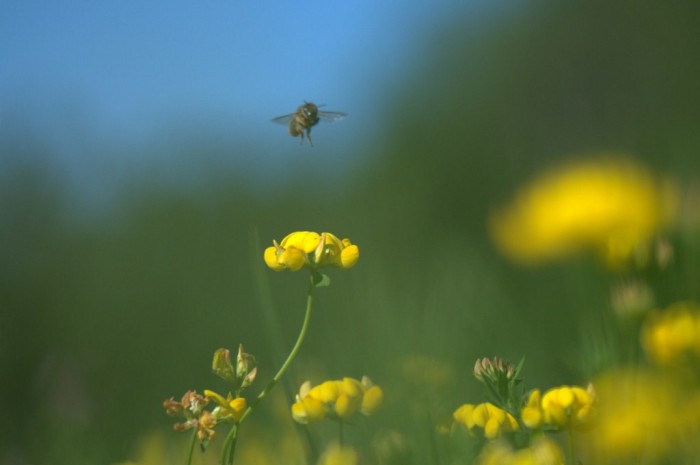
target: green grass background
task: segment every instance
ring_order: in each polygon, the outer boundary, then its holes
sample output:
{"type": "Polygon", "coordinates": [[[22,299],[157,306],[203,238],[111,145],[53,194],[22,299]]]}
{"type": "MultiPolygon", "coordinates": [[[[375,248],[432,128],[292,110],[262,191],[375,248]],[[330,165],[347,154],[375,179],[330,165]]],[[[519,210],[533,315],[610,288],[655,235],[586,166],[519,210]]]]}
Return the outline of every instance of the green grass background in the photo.
{"type": "MultiPolygon", "coordinates": [[[[480,22],[461,17],[427,40],[411,72],[398,77],[378,139],[364,145],[366,165],[339,180],[326,183],[322,145],[304,155],[282,184],[252,188],[234,170],[228,175],[215,174],[197,190],[135,183],[122,193],[117,206],[94,222],[77,221],[65,187],[41,161],[52,152],[39,135],[0,129],[5,171],[0,189],[0,309],[0,390],[4,420],[0,424],[0,463],[75,464],[111,463],[132,457],[138,438],[151,431],[171,429],[160,402],[191,388],[226,389],[210,372],[211,355],[219,346],[234,349],[240,343],[258,358],[261,375],[251,391],[256,392],[273,376],[282,355],[276,347],[291,348],[304,314],[306,273],[275,273],[262,267],[262,248],[296,230],[329,231],[358,243],[362,258],[352,271],[331,270],[332,286],[318,290],[311,328],[299,358],[285,379],[294,390],[303,382],[367,374],[385,389],[386,409],[349,433],[351,441],[366,447],[377,429],[391,428],[402,432],[415,447],[414,463],[430,463],[429,424],[419,406],[428,405],[437,423],[463,402],[481,401],[482,391],[469,373],[476,357],[498,355],[515,361],[526,356],[525,382],[529,387],[579,383],[619,357],[608,301],[610,277],[591,257],[531,270],[512,266],[494,250],[485,230],[489,211],[511,198],[516,187],[552,163],[580,153],[612,150],[632,154],[659,172],[671,174],[687,185],[697,181],[700,164],[700,35],[698,2],[523,2],[522,12],[480,22]],[[449,365],[452,374],[438,389],[428,380],[406,380],[399,366],[412,353],[449,365]],[[271,311],[282,334],[278,340],[269,333],[262,316],[263,305],[271,311]]],[[[671,271],[656,280],[660,304],[698,297],[698,232],[677,234],[677,259],[671,271]]],[[[258,430],[274,432],[277,420],[267,407],[255,412],[258,430]]],[[[208,158],[208,146],[178,156],[208,158]]]]}

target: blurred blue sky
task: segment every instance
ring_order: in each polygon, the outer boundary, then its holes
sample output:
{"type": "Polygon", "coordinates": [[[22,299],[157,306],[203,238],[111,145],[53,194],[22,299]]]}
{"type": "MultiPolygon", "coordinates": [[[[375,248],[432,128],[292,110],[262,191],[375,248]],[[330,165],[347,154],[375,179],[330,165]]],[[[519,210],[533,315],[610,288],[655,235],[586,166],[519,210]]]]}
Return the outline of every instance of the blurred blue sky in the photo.
{"type": "MultiPolygon", "coordinates": [[[[479,0],[447,0],[434,3],[420,0],[288,1],[103,1],[60,1],[4,0],[0,16],[0,122],[30,126],[60,153],[59,167],[85,166],[87,156],[95,163],[131,163],[130,157],[144,157],[135,147],[162,143],[157,140],[178,127],[204,131],[202,135],[231,133],[240,139],[241,154],[252,145],[272,155],[263,163],[290,161],[287,151],[305,150],[287,135],[285,128],[268,122],[272,117],[291,112],[304,100],[328,104],[327,109],[349,112],[346,121],[315,131],[315,143],[342,161],[370,142],[383,116],[381,107],[391,100],[406,73],[420,68],[415,57],[420,57],[430,36],[457,17],[474,19],[485,11],[487,2],[479,0]],[[96,155],[93,147],[114,147],[96,155]]],[[[257,160],[242,161],[245,166],[254,168],[257,160]]]]}

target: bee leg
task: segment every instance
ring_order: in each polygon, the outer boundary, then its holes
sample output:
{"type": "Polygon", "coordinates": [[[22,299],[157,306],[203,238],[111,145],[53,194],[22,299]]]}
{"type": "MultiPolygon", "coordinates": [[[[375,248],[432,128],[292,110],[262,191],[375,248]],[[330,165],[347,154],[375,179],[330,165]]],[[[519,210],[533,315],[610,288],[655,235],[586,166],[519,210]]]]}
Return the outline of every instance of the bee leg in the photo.
{"type": "Polygon", "coordinates": [[[308,140],[310,145],[313,147],[313,143],[310,134],[311,130],[309,127],[306,131],[306,136],[308,140]]]}

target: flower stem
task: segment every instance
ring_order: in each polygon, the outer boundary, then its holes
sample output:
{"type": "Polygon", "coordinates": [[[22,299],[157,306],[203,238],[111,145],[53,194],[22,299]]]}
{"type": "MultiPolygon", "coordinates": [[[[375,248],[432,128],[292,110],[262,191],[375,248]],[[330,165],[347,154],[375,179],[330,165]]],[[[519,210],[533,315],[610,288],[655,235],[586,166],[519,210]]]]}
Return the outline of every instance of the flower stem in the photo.
{"type": "Polygon", "coordinates": [[[340,418],[338,422],[339,424],[339,443],[340,447],[342,447],[344,443],[343,438],[343,420],[341,419],[340,418]]]}
{"type": "Polygon", "coordinates": [[[283,364],[270,382],[257,397],[248,407],[239,420],[234,426],[226,438],[223,446],[221,458],[221,465],[233,464],[233,453],[235,449],[235,443],[237,436],[238,425],[242,424],[258,404],[267,396],[287,370],[289,366],[296,356],[305,338],[309,325],[312,307],[314,283],[313,276],[310,274],[305,316],[303,322],[297,341],[283,364]]]}
{"type": "Polygon", "coordinates": [[[196,442],[197,435],[197,431],[198,430],[194,429],[188,448],[188,451],[186,461],[186,465],[191,465],[193,454],[194,447],[196,442]]]}
{"type": "Polygon", "coordinates": [[[235,444],[237,440],[237,435],[238,425],[234,424],[224,441],[223,447],[222,447],[220,459],[221,465],[232,463],[233,459],[233,455],[232,451],[235,450],[235,444]]]}

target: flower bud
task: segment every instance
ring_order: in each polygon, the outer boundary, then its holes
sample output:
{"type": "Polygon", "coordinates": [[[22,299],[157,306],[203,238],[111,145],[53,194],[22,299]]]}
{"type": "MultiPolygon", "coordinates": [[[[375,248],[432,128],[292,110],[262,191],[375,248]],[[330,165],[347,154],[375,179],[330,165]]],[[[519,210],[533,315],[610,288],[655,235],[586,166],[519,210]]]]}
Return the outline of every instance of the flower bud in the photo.
{"type": "Polygon", "coordinates": [[[243,352],[243,347],[240,343],[237,357],[236,376],[241,388],[246,388],[253,382],[257,374],[257,363],[255,358],[253,355],[243,352]]]}
{"type": "Polygon", "coordinates": [[[212,365],[212,370],[216,375],[233,384],[236,384],[236,374],[233,366],[230,360],[230,350],[223,348],[219,348],[214,354],[212,365]]]}

